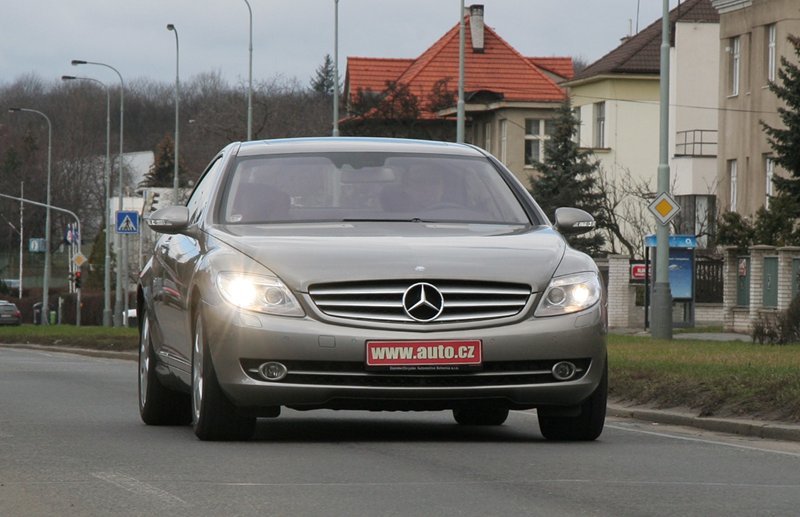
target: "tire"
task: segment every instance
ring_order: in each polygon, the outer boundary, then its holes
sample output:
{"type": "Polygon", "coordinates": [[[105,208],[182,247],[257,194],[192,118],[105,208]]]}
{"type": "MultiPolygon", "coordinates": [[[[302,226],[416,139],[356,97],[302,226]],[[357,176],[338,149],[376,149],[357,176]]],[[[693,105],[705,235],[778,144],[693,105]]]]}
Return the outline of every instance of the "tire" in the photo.
{"type": "Polygon", "coordinates": [[[194,328],[192,362],[192,422],[195,434],[201,440],[217,441],[244,440],[251,438],[255,430],[256,418],[240,415],[235,407],[223,392],[216,377],[205,336],[203,320],[200,309],[196,316],[194,328]]]}
{"type": "Polygon", "coordinates": [[[148,425],[185,425],[191,423],[190,400],[188,395],[171,390],[163,386],[156,374],[156,359],[153,349],[150,334],[150,323],[149,316],[144,312],[139,330],[140,335],[139,346],[139,373],[138,377],[140,418],[148,425]]]}
{"type": "Polygon", "coordinates": [[[458,408],[453,410],[453,416],[456,422],[461,425],[492,426],[498,426],[503,424],[507,419],[509,412],[508,408],[486,407],[479,407],[458,408]]]}
{"type": "Polygon", "coordinates": [[[538,420],[541,433],[546,439],[556,441],[592,441],[598,438],[602,432],[606,414],[608,383],[608,369],[607,359],[601,381],[593,393],[580,404],[580,415],[567,417],[561,416],[544,416],[538,412],[538,420]]]}

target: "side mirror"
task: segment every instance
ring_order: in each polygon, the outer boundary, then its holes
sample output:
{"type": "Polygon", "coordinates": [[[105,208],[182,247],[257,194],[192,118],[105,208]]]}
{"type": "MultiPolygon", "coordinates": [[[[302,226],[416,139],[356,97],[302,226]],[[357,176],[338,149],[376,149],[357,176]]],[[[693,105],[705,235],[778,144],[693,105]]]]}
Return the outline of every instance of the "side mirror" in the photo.
{"type": "Polygon", "coordinates": [[[145,220],[149,227],[156,232],[168,234],[176,234],[184,232],[188,228],[189,222],[189,212],[187,207],[183,206],[168,206],[155,211],[150,214],[145,220]]]}
{"type": "Polygon", "coordinates": [[[583,233],[595,229],[596,225],[594,218],[588,213],[580,209],[563,207],[555,210],[555,225],[558,230],[563,233],[570,233],[574,234],[583,233]]]}

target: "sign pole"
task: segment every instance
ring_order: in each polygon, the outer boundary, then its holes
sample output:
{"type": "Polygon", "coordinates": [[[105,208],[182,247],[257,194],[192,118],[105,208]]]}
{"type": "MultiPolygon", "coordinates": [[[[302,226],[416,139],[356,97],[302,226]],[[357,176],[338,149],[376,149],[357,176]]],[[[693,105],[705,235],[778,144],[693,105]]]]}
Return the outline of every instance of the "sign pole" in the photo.
{"type": "MultiPolygon", "coordinates": [[[[663,339],[672,339],[672,298],[669,282],[669,229],[668,222],[659,220],[657,225],[656,274],[653,290],[653,309],[651,331],[653,337],[663,339]]],[[[670,171],[668,162],[669,92],[670,41],[669,4],[668,0],[663,0],[662,15],[662,41],[660,51],[660,159],[658,169],[658,191],[661,195],[669,193],[669,183],[670,171]]]]}

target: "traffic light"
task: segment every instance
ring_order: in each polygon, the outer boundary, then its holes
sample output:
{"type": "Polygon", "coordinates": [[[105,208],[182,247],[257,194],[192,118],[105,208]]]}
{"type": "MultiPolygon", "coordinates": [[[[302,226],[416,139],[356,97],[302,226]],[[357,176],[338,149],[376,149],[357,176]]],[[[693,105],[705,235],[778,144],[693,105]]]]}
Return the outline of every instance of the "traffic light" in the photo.
{"type": "Polygon", "coordinates": [[[76,271],[74,275],[74,284],[76,289],[80,289],[81,287],[81,273],[80,271],[76,271]]]}

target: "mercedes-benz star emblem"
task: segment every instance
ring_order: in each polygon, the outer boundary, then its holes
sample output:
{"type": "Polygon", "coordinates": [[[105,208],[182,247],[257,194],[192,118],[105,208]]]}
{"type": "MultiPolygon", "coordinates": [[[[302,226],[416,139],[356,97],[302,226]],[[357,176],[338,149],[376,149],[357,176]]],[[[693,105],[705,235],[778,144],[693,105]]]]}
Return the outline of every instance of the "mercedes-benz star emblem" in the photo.
{"type": "Polygon", "coordinates": [[[444,301],[442,293],[434,286],[428,283],[420,282],[409,287],[405,292],[403,296],[403,306],[406,313],[409,317],[416,321],[423,322],[428,322],[437,318],[441,313],[444,307],[444,301]]]}

